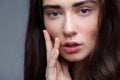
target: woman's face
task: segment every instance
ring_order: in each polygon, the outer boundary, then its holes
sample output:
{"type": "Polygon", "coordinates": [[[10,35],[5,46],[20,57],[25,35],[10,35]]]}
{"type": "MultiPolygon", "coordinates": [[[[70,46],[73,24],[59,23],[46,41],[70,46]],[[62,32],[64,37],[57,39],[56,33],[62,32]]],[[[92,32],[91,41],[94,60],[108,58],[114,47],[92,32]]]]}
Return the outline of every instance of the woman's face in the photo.
{"type": "Polygon", "coordinates": [[[60,46],[60,54],[67,60],[71,62],[78,61],[80,61],[84,59],[94,50],[96,43],[98,31],[98,24],[99,8],[99,4],[97,0],[43,0],[44,18],[44,22],[46,29],[52,37],[54,43],[54,38],[57,37],[59,38],[61,43],[60,46]]]}

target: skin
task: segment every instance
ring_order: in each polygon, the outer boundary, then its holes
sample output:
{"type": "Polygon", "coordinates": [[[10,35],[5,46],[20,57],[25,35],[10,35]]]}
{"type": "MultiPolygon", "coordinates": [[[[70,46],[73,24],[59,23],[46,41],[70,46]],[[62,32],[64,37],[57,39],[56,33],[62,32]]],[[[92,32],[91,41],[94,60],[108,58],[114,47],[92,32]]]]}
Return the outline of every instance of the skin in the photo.
{"type": "Polygon", "coordinates": [[[47,61],[46,76],[46,80],[72,80],[69,73],[68,69],[68,65],[67,65],[66,61],[62,61],[62,62],[61,64],[58,60],[59,50],[58,51],[60,44],[60,40],[57,38],[55,38],[55,43],[53,44],[50,38],[50,37],[49,33],[45,30],[43,32],[45,37],[47,50],[47,61]]]}
{"type": "Polygon", "coordinates": [[[98,30],[98,24],[99,8],[98,1],[94,0],[72,0],[66,1],[68,0],[43,0],[44,18],[44,25],[45,23],[46,30],[43,31],[45,38],[47,50],[47,60],[46,79],[49,80],[77,80],[78,78],[78,74],[80,73],[80,69],[79,68],[82,62],[85,58],[91,54],[95,47],[97,38],[98,30]],[[63,49],[63,45],[67,42],[76,42],[80,44],[80,48],[77,52],[73,53],[68,53],[63,49]],[[67,61],[71,62],[75,62],[73,64],[73,73],[74,79],[70,77],[70,75],[68,69],[67,61]],[[58,58],[59,54],[63,56],[62,57],[66,60],[62,60],[61,63],[59,62],[58,58]]]}

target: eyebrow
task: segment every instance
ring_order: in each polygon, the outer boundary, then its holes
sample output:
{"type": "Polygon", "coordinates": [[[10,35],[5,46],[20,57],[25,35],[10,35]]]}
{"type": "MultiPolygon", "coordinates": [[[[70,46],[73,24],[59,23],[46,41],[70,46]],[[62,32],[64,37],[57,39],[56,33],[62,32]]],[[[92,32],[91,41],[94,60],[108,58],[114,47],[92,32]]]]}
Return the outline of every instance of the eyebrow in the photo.
{"type": "MultiPolygon", "coordinates": [[[[77,2],[72,5],[72,7],[77,7],[85,4],[90,3],[96,4],[96,1],[92,0],[85,0],[83,1],[77,2]]],[[[49,4],[45,4],[47,5],[43,5],[43,8],[44,10],[52,8],[53,9],[61,9],[61,6],[59,5],[49,4]]]]}
{"type": "Polygon", "coordinates": [[[48,4],[46,5],[44,5],[43,7],[44,11],[46,9],[52,8],[53,9],[58,9],[62,8],[58,5],[54,5],[48,4]]]}
{"type": "Polygon", "coordinates": [[[86,0],[84,1],[78,2],[73,4],[73,5],[71,6],[76,7],[89,3],[97,4],[95,3],[98,3],[94,0],[86,0]]]}

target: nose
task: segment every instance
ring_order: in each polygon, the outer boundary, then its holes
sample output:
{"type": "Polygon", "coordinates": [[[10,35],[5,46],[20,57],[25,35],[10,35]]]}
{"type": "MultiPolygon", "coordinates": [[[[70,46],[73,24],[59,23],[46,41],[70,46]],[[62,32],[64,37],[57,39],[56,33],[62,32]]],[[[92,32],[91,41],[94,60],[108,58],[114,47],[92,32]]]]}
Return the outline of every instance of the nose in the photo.
{"type": "Polygon", "coordinates": [[[63,24],[64,22],[63,27],[63,32],[64,36],[69,37],[71,37],[77,34],[77,26],[74,26],[78,23],[75,23],[74,18],[73,20],[72,16],[68,16],[70,15],[66,16],[64,21],[63,24]]]}

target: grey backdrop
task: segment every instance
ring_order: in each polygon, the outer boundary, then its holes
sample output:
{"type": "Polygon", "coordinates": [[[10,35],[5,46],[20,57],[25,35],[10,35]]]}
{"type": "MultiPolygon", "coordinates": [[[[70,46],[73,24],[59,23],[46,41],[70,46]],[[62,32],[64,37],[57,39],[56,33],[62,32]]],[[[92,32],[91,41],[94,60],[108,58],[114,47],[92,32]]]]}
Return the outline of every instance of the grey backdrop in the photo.
{"type": "Polygon", "coordinates": [[[26,27],[27,23],[28,9],[28,0],[0,0],[0,80],[23,80],[23,63],[24,55],[23,57],[24,53],[24,40],[26,27]]]}

